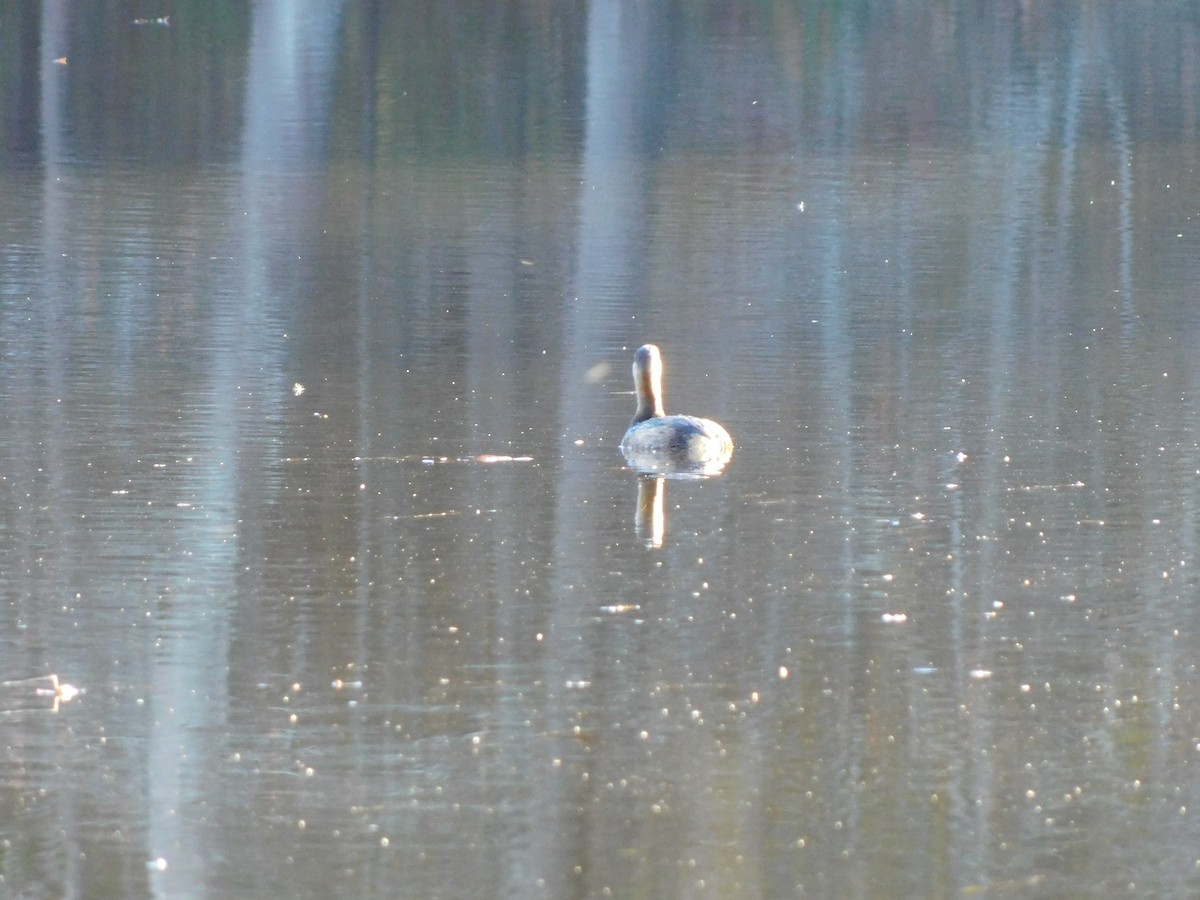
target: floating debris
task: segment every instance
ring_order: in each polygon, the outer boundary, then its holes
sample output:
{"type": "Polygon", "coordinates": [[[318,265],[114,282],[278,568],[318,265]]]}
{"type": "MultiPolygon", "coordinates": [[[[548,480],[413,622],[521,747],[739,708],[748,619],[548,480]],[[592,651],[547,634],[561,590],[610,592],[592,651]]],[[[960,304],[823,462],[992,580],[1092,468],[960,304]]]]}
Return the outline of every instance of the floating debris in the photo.
{"type": "Polygon", "coordinates": [[[1063,484],[1038,484],[1022,485],[1007,489],[1009,490],[1032,491],[1057,491],[1061,489],[1076,488],[1076,489],[1086,487],[1086,483],[1080,480],[1063,484]]]}
{"type": "Polygon", "coordinates": [[[618,614],[637,611],[641,608],[639,604],[634,604],[620,603],[603,606],[600,608],[602,612],[613,614],[618,614]]]}
{"type": "Polygon", "coordinates": [[[40,703],[35,706],[26,706],[16,702],[23,695],[37,699],[51,699],[50,711],[57,712],[60,704],[68,703],[82,692],[70,683],[60,682],[56,673],[45,676],[39,676],[23,679],[0,681],[0,688],[13,688],[18,690],[11,705],[5,702],[0,714],[7,714],[44,708],[40,703]],[[25,688],[31,689],[26,693],[25,688]]]}
{"type": "Polygon", "coordinates": [[[131,24],[138,27],[145,26],[170,27],[169,16],[162,16],[153,18],[135,18],[131,20],[131,24]]]}
{"type": "MultiPolygon", "coordinates": [[[[439,456],[425,455],[353,457],[351,461],[357,464],[370,462],[407,463],[417,462],[425,466],[452,464],[529,463],[535,461],[533,456],[486,453],[470,457],[439,456]]],[[[307,459],[285,458],[285,462],[309,461],[307,459]]]]}
{"type": "Polygon", "coordinates": [[[907,622],[907,614],[902,612],[888,612],[882,614],[881,621],[886,624],[903,624],[907,622]]]}

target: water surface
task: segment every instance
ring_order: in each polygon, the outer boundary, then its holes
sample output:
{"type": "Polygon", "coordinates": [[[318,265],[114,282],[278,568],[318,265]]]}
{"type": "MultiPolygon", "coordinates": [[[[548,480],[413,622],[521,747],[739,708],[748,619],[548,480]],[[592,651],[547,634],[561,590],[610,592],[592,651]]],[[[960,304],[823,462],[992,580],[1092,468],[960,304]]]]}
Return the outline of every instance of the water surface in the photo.
{"type": "Polygon", "coordinates": [[[727,6],[350,4],[260,2],[246,6],[180,4],[132,17],[122,3],[0,5],[0,869],[11,896],[172,897],[1185,896],[1198,890],[1196,598],[1200,519],[1200,315],[1195,311],[1198,22],[1188,7],[765,4],[727,6]],[[660,539],[638,527],[639,482],[616,448],[632,413],[632,349],[650,340],[664,349],[668,410],[715,417],[738,444],[723,475],[663,481],[660,539]],[[52,672],[84,693],[56,707],[46,679],[52,672]]]}

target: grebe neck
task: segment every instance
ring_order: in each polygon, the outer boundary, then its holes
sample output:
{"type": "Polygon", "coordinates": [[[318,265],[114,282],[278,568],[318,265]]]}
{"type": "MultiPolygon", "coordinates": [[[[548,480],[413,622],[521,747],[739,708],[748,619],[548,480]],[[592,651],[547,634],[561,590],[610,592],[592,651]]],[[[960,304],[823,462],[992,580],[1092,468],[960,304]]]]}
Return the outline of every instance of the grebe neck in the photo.
{"type": "Polygon", "coordinates": [[[652,418],[665,416],[661,390],[662,368],[661,357],[657,347],[653,345],[644,345],[636,351],[632,369],[637,399],[637,411],[632,424],[637,424],[652,418]]]}

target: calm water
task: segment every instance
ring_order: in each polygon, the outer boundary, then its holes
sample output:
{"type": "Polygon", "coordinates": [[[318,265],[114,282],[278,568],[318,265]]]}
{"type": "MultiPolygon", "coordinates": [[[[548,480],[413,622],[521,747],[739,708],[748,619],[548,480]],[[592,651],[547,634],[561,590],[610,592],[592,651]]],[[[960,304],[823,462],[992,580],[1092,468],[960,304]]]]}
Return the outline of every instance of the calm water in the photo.
{"type": "Polygon", "coordinates": [[[134,4],[0,3],[0,895],[18,897],[715,897],[1193,896],[1200,892],[1200,310],[1200,19],[1194,6],[1163,4],[409,4],[298,2],[134,4]],[[628,364],[646,340],[664,348],[668,409],[719,418],[738,441],[732,464],[715,479],[645,482],[624,467],[616,446],[633,410],[628,364]],[[658,538],[638,507],[657,488],[663,508],[658,538]],[[84,692],[54,708],[50,673],[84,692]]]}

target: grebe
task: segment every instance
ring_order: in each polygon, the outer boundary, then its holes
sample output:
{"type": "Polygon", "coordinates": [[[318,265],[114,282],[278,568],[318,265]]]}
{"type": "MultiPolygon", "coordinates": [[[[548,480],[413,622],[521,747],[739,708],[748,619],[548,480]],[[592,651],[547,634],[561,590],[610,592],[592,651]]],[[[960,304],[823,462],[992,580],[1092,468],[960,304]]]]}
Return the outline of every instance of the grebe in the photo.
{"type": "Polygon", "coordinates": [[[662,368],[661,354],[657,346],[648,343],[636,351],[632,369],[638,404],[636,414],[621,443],[620,447],[629,465],[645,471],[673,470],[712,475],[720,471],[732,455],[733,443],[729,434],[721,425],[709,419],[685,415],[665,415],[661,390],[662,368]]]}

